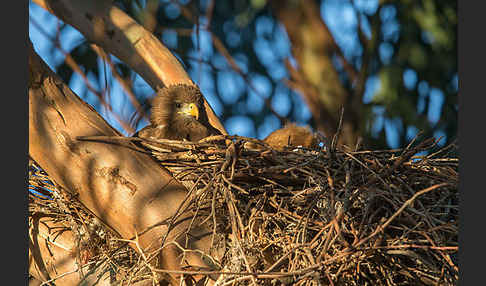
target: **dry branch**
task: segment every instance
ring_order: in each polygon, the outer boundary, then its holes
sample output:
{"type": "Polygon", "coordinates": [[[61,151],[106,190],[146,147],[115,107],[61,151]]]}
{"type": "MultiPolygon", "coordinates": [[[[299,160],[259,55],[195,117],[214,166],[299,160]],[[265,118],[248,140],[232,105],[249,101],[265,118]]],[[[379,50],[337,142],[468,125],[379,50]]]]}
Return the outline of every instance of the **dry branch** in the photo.
{"type": "MultiPolygon", "coordinates": [[[[153,268],[153,272],[183,274],[186,278],[195,275],[219,276],[216,285],[364,285],[457,285],[459,268],[454,257],[458,251],[458,159],[448,155],[455,147],[449,146],[429,157],[415,158],[413,154],[433,146],[433,140],[426,140],[422,143],[402,149],[377,151],[361,150],[350,152],[299,148],[276,151],[261,143],[263,148],[261,152],[244,149],[245,142],[259,140],[236,136],[215,136],[196,142],[182,142],[170,140],[153,140],[144,142],[154,157],[191,191],[190,202],[186,207],[194,210],[195,216],[206,220],[213,232],[211,242],[219,253],[219,258],[206,252],[205,261],[211,261],[212,269],[172,270],[153,268]],[[224,140],[231,140],[231,148],[227,148],[224,140]]],[[[82,140],[124,145],[129,138],[122,137],[106,137],[92,136],[82,140]]]]}

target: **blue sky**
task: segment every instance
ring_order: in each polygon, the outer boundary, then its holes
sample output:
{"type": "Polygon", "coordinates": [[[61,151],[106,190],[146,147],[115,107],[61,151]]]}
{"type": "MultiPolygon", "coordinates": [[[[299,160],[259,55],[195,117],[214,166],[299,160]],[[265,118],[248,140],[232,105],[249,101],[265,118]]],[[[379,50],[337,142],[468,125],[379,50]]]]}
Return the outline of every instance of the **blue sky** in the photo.
{"type": "MultiPolygon", "coordinates": [[[[198,64],[197,60],[193,61],[188,70],[189,75],[200,87],[206,98],[217,114],[221,115],[223,111],[223,104],[234,104],[244,93],[248,93],[248,99],[235,107],[238,112],[223,123],[229,133],[252,137],[263,138],[280,126],[279,120],[273,115],[269,115],[261,126],[255,126],[249,115],[260,112],[264,106],[264,99],[269,97],[272,91],[271,80],[277,82],[288,75],[282,60],[290,55],[290,43],[284,29],[280,26],[273,30],[274,21],[265,16],[259,16],[256,20],[256,33],[261,36],[254,43],[254,48],[263,65],[269,70],[270,78],[257,74],[249,73],[250,87],[247,86],[242,77],[235,72],[226,71],[228,66],[224,58],[215,52],[207,32],[201,31],[198,38],[193,34],[193,41],[199,40],[199,50],[193,52],[192,57],[210,62],[224,70],[213,74],[207,64],[198,64]],[[216,91],[220,91],[220,97],[216,96],[216,91]],[[262,37],[270,33],[272,37],[262,37]],[[212,80],[215,75],[217,80],[212,80]]],[[[377,8],[378,0],[354,0],[359,14],[348,0],[327,0],[321,6],[321,15],[347,58],[355,57],[362,52],[357,40],[357,17],[362,17],[365,35],[370,36],[369,25],[360,13],[373,14],[377,8]]],[[[53,70],[63,60],[64,56],[43,33],[47,33],[52,39],[55,35],[60,21],[37,5],[30,3],[29,16],[29,35],[37,52],[53,70]]],[[[411,89],[418,85],[422,98],[417,107],[419,110],[427,97],[430,101],[430,107],[427,111],[427,116],[432,125],[439,120],[444,97],[442,91],[423,82],[418,82],[416,72],[410,69],[405,71],[403,78],[406,86],[411,89]]],[[[293,104],[297,106],[294,110],[298,122],[304,123],[312,116],[299,95],[279,83],[275,89],[271,105],[280,116],[287,116],[293,104]]],[[[392,148],[398,147],[398,130],[403,129],[400,119],[386,119],[382,108],[377,107],[373,110],[377,117],[371,128],[372,132],[377,133],[385,127],[388,145],[392,148]]],[[[123,118],[128,118],[132,111],[127,96],[116,80],[109,75],[107,81],[111,83],[110,92],[113,109],[123,118]]],[[[82,35],[73,28],[67,27],[60,36],[63,51],[69,52],[83,39],[82,35]]],[[[69,84],[72,90],[91,104],[97,99],[88,91],[81,77],[75,74],[69,84]]],[[[380,81],[375,75],[367,79],[364,102],[370,102],[380,87],[380,81]]],[[[399,28],[398,23],[393,20],[396,12],[391,9],[381,13],[382,20],[390,21],[384,32],[393,35],[392,31],[399,28]]],[[[163,33],[162,42],[172,49],[177,46],[177,38],[174,32],[169,30],[163,33]]],[[[153,91],[141,77],[136,77],[134,87],[149,96],[153,91]]],[[[106,110],[99,107],[97,111],[115,128],[128,135],[106,110]]],[[[393,53],[393,46],[383,45],[379,47],[380,57],[386,61],[393,53]]],[[[246,73],[248,69],[246,56],[242,54],[234,55],[239,67],[246,73]]],[[[237,33],[228,33],[225,43],[229,45],[236,44],[241,40],[237,33]]],[[[409,138],[413,138],[418,130],[408,126],[406,131],[409,138]]],[[[168,7],[172,15],[178,15],[177,7],[168,7]]],[[[100,90],[93,75],[87,75],[93,79],[92,83],[100,90]]],[[[104,83],[104,72],[99,77],[104,83]]],[[[98,61],[102,71],[102,61],[98,61]]]]}

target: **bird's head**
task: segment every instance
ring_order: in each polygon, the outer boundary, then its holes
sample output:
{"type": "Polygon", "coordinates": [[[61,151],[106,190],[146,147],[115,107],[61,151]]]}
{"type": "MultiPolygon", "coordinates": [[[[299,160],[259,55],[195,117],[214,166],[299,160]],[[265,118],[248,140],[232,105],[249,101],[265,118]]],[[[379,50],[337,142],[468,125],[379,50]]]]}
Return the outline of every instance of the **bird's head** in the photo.
{"type": "Polygon", "coordinates": [[[192,103],[182,102],[175,102],[176,109],[178,114],[181,114],[182,116],[186,116],[195,118],[197,121],[199,118],[199,109],[196,103],[190,102],[192,103]]]}
{"type": "Polygon", "coordinates": [[[174,85],[161,89],[157,94],[153,101],[153,104],[151,118],[151,123],[154,125],[168,125],[178,121],[196,120],[194,121],[200,120],[200,113],[202,110],[203,101],[202,100],[202,95],[198,88],[194,86],[179,84],[181,85],[174,85]]]}

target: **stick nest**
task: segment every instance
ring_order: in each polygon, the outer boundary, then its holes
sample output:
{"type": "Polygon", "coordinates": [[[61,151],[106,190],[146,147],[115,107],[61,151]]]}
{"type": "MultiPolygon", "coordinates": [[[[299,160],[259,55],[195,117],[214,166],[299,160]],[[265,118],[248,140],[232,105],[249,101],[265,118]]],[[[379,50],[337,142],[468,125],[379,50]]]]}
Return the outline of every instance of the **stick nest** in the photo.
{"type": "MultiPolygon", "coordinates": [[[[410,145],[403,149],[381,151],[291,148],[278,151],[255,139],[236,136],[216,136],[206,138],[196,143],[166,140],[150,141],[134,137],[132,141],[141,141],[154,158],[188,188],[192,209],[212,231],[213,252],[207,254],[214,268],[201,274],[221,274],[216,285],[456,285],[458,280],[457,254],[458,250],[458,159],[454,156],[457,146],[451,145],[426,156],[416,156],[419,152],[435,148],[435,140],[426,140],[415,146],[410,145]],[[243,147],[249,141],[260,145],[260,151],[249,150],[243,147]]],[[[127,247],[123,249],[125,256],[119,255],[119,265],[130,275],[149,275],[143,263],[137,261],[138,254],[127,247]],[[130,256],[131,265],[126,262],[130,256]]],[[[40,212],[39,202],[47,202],[31,194],[30,210],[40,212]]],[[[106,247],[120,251],[120,246],[106,247]]],[[[30,185],[37,183],[30,176],[30,185]]]]}

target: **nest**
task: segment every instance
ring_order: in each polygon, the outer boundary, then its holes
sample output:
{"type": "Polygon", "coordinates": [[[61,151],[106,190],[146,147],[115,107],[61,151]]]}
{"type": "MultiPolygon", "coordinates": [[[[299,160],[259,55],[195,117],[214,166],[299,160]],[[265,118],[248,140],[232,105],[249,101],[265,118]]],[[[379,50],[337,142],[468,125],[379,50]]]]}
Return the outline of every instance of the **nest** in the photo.
{"type": "MultiPolygon", "coordinates": [[[[101,273],[109,272],[111,281],[135,281],[150,277],[150,273],[144,266],[140,265],[140,255],[125,242],[119,240],[117,234],[91,214],[73,195],[65,191],[49,178],[48,174],[33,160],[29,158],[29,199],[28,212],[29,232],[34,231],[37,217],[48,217],[50,222],[58,224],[55,229],[51,229],[49,234],[42,234],[48,243],[56,243],[56,237],[66,231],[71,231],[76,239],[75,245],[70,246],[75,250],[73,254],[78,265],[82,265],[81,274],[87,274],[97,270],[101,273]]],[[[42,283],[48,285],[55,285],[57,279],[69,273],[61,273],[51,279],[53,284],[42,283]]]]}
{"type": "MultiPolygon", "coordinates": [[[[201,274],[221,274],[216,285],[456,285],[458,281],[457,253],[458,249],[458,159],[454,156],[457,146],[451,145],[426,156],[417,156],[418,152],[434,149],[435,140],[426,140],[417,145],[395,150],[337,150],[333,148],[320,148],[312,149],[291,147],[278,151],[255,139],[236,136],[214,136],[195,142],[160,140],[155,141],[137,138],[129,140],[141,141],[154,158],[189,189],[193,211],[213,230],[211,240],[219,255],[209,254],[216,267],[215,271],[200,271],[201,274]],[[247,141],[261,146],[257,152],[244,147],[247,141]]],[[[118,258],[113,265],[120,267],[129,277],[150,275],[144,264],[137,260],[138,254],[125,245],[110,245],[109,235],[104,237],[105,253],[118,258]]],[[[42,211],[39,206],[49,200],[31,194],[30,211],[42,211]]],[[[71,219],[64,215],[64,220],[76,224],[76,213],[71,211],[71,219]]],[[[51,208],[59,209],[59,199],[49,201],[51,208]]],[[[30,185],[39,184],[34,180],[30,176],[30,185]]]]}

